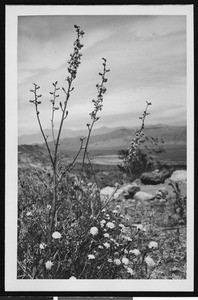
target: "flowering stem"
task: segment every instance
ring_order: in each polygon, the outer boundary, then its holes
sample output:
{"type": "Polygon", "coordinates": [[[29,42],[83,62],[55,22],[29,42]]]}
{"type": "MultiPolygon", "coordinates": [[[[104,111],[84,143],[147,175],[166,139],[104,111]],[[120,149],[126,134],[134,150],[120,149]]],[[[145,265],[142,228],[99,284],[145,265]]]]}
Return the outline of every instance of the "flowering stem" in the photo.
{"type": "Polygon", "coordinates": [[[49,93],[52,95],[53,95],[53,99],[49,101],[53,102],[52,103],[52,116],[51,120],[52,134],[53,142],[55,146],[55,142],[54,127],[54,116],[55,110],[57,110],[60,108],[56,107],[55,106],[55,101],[58,96],[59,98],[59,95],[56,95],[56,91],[60,89],[61,88],[57,88],[57,82],[58,84],[57,80],[54,84],[53,82],[54,90],[54,91],[49,93]]]}
{"type": "Polygon", "coordinates": [[[55,147],[54,160],[54,165],[56,165],[57,159],[57,155],[59,144],[60,137],[62,129],[63,123],[65,119],[67,114],[66,113],[67,104],[70,96],[70,90],[72,82],[70,82],[68,86],[68,90],[67,91],[65,103],[64,108],[62,112],[61,121],[59,127],[56,143],[55,147]]]}
{"type": "MultiPolygon", "coordinates": [[[[57,139],[55,143],[55,149],[53,162],[54,182],[54,192],[52,210],[50,228],[50,232],[54,231],[53,230],[54,224],[54,220],[56,213],[56,207],[58,196],[58,191],[57,186],[58,184],[56,172],[57,172],[57,160],[58,156],[57,156],[60,138],[64,120],[66,119],[68,114],[67,107],[68,101],[70,97],[70,95],[73,90],[72,84],[76,77],[78,68],[80,63],[81,55],[80,50],[83,46],[80,42],[80,37],[84,35],[84,32],[80,30],[79,26],[75,25],[76,30],[77,34],[77,38],[75,42],[74,43],[74,51],[71,55],[70,53],[71,58],[69,62],[69,66],[68,71],[71,75],[67,77],[68,85],[67,91],[66,92],[64,88],[62,88],[66,95],[66,98],[64,103],[64,107],[62,107],[62,103],[60,103],[61,111],[62,109],[62,114],[58,132],[57,139]]],[[[55,88],[56,90],[56,86],[55,84],[55,88]]]]}
{"type": "Polygon", "coordinates": [[[93,119],[91,126],[87,129],[89,130],[88,133],[88,137],[87,138],[85,147],[83,157],[82,166],[82,170],[83,170],[85,159],[85,158],[87,154],[87,150],[91,134],[92,129],[95,122],[93,119]]]}
{"type": "Polygon", "coordinates": [[[85,159],[87,155],[89,142],[92,130],[95,122],[97,122],[99,119],[98,115],[97,117],[98,111],[101,111],[102,109],[103,103],[102,105],[103,100],[103,96],[106,91],[106,88],[104,87],[104,83],[107,82],[107,78],[105,78],[106,73],[110,71],[106,69],[106,60],[105,58],[101,58],[103,59],[103,73],[99,73],[99,74],[102,78],[101,84],[97,84],[96,86],[98,91],[97,99],[95,101],[93,98],[92,102],[94,103],[94,109],[90,114],[92,120],[91,124],[87,124],[88,130],[88,135],[85,146],[84,151],[82,165],[82,169],[83,171],[85,159]]]}
{"type": "Polygon", "coordinates": [[[40,87],[36,84],[34,82],[34,90],[29,90],[34,93],[34,100],[30,100],[30,102],[34,103],[35,105],[36,114],[40,130],[44,139],[47,149],[52,165],[53,167],[53,160],[52,156],[47,140],[47,138],[44,133],[40,119],[39,115],[40,113],[38,109],[38,105],[41,104],[41,101],[38,101],[38,97],[39,98],[43,95],[37,95],[37,91],[40,87]]]}
{"type": "Polygon", "coordinates": [[[138,118],[142,120],[142,121],[140,129],[136,130],[135,134],[135,138],[132,139],[130,148],[128,150],[128,154],[124,161],[124,167],[130,171],[130,175],[132,175],[132,171],[130,167],[130,162],[133,162],[135,157],[137,156],[137,148],[140,142],[141,137],[144,135],[143,130],[145,125],[144,124],[146,116],[150,114],[148,112],[147,114],[148,106],[152,105],[151,104],[151,102],[146,101],[147,104],[145,109],[141,117],[138,118]]]}

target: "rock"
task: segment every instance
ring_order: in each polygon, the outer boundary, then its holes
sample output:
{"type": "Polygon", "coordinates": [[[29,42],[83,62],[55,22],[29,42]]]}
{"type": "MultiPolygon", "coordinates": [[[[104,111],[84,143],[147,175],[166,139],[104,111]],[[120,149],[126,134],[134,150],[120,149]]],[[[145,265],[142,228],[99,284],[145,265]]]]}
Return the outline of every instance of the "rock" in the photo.
{"type": "Polygon", "coordinates": [[[114,195],[114,199],[119,199],[117,198],[123,197],[124,199],[124,195],[127,194],[128,194],[128,190],[130,190],[130,188],[133,188],[138,186],[134,183],[131,184],[131,183],[127,184],[124,185],[116,191],[114,195]]]}
{"type": "Polygon", "coordinates": [[[132,199],[137,192],[140,191],[140,187],[136,186],[133,186],[129,188],[127,192],[127,194],[126,192],[124,196],[125,198],[126,199],[132,199]]]}
{"type": "Polygon", "coordinates": [[[180,181],[183,182],[187,182],[187,171],[185,170],[176,170],[178,171],[174,171],[171,176],[170,179],[171,180],[175,181],[176,182],[180,181]]]}
{"type": "Polygon", "coordinates": [[[158,171],[160,170],[151,171],[153,172],[143,173],[140,178],[140,179],[143,184],[150,184],[154,185],[162,183],[164,183],[165,179],[166,179],[171,176],[171,171],[170,171],[166,169],[161,169],[163,170],[158,171]]]}
{"type": "Polygon", "coordinates": [[[152,194],[141,191],[137,191],[139,192],[135,193],[134,197],[132,197],[136,200],[143,201],[147,201],[152,200],[156,197],[152,194]]]}
{"type": "Polygon", "coordinates": [[[141,182],[140,178],[138,178],[134,180],[133,183],[134,184],[138,186],[142,185],[141,184],[141,182]]]}
{"type": "Polygon", "coordinates": [[[165,187],[160,189],[156,192],[156,199],[166,199],[166,198],[168,194],[168,192],[166,188],[165,187]]]}
{"type": "Polygon", "coordinates": [[[105,203],[113,194],[115,190],[115,188],[108,186],[106,187],[102,189],[101,188],[100,194],[100,198],[103,203],[105,203]]]}

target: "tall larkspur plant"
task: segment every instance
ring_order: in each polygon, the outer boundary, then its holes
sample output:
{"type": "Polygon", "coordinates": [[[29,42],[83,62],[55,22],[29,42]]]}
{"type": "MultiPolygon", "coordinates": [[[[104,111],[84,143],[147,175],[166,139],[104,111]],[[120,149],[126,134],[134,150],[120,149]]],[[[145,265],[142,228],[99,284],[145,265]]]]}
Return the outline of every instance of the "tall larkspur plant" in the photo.
{"type": "Polygon", "coordinates": [[[67,69],[69,74],[66,79],[67,83],[67,89],[61,87],[65,94],[65,102],[60,102],[58,107],[56,103],[56,99],[60,96],[56,94],[59,89],[57,86],[58,82],[53,83],[54,91],[49,93],[54,97],[50,100],[52,104],[52,115],[51,120],[52,134],[54,146],[54,151],[52,152],[49,146],[48,141],[48,136],[44,132],[41,122],[40,116],[39,105],[41,104],[41,100],[42,95],[37,93],[41,87],[34,83],[34,89],[29,90],[34,94],[34,99],[29,101],[35,105],[36,114],[40,129],[41,132],[46,145],[47,149],[50,159],[53,171],[53,200],[51,214],[50,231],[50,235],[53,231],[54,227],[54,221],[56,212],[56,208],[58,199],[58,183],[59,185],[57,170],[58,151],[60,138],[63,125],[65,119],[67,118],[68,114],[67,106],[71,93],[75,89],[72,85],[77,75],[77,73],[81,60],[82,53],[80,51],[84,45],[81,43],[81,39],[84,35],[84,31],[80,29],[80,26],[74,25],[77,35],[77,37],[73,45],[74,46],[73,51],[70,55],[70,58],[68,62],[68,67],[67,69]],[[62,112],[57,136],[55,139],[54,128],[54,112],[60,108],[62,112]]]}
{"type": "Polygon", "coordinates": [[[138,118],[142,120],[142,122],[140,128],[135,131],[135,134],[131,141],[130,147],[128,149],[128,155],[124,158],[123,165],[126,168],[124,169],[128,169],[129,168],[131,163],[132,163],[138,159],[137,155],[138,153],[138,149],[140,145],[141,141],[144,136],[144,130],[143,132],[145,125],[145,117],[150,114],[146,111],[148,111],[148,107],[153,103],[146,101],[146,107],[142,115],[138,118]]]}
{"type": "Polygon", "coordinates": [[[103,85],[109,80],[104,76],[111,70],[106,68],[106,61],[108,61],[104,58],[102,58],[103,60],[103,71],[98,73],[101,77],[101,83],[96,84],[97,92],[98,92],[97,97],[97,98],[92,100],[94,107],[93,111],[90,113],[91,119],[91,123],[89,123],[87,124],[88,130],[88,135],[85,146],[84,151],[83,158],[82,169],[84,166],[85,158],[88,157],[88,146],[92,130],[95,123],[96,122],[99,120],[98,112],[102,110],[103,104],[103,97],[106,92],[107,88],[103,85]]]}

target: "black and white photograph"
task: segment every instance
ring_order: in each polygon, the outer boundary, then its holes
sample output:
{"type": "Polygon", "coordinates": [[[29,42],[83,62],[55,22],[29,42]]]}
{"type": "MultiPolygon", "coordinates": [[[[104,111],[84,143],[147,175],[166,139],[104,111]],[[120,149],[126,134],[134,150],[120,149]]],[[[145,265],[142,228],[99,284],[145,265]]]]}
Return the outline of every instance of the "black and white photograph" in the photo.
{"type": "MultiPolygon", "coordinates": [[[[5,233],[6,237],[5,254],[6,264],[5,275],[6,291],[109,291],[193,291],[194,200],[193,191],[194,180],[193,143],[194,118],[193,79],[193,5],[115,6],[82,7],[37,5],[20,6],[8,5],[6,9],[6,155],[6,216],[5,233]]],[[[58,297],[70,300],[83,297],[58,297]]],[[[103,297],[107,300],[113,297],[103,297]]]]}

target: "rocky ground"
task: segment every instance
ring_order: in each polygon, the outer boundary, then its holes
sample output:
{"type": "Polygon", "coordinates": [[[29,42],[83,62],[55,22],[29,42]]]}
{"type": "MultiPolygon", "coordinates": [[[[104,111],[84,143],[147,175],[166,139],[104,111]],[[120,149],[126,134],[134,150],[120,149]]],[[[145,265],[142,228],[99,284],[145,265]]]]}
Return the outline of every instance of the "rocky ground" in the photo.
{"type": "Polygon", "coordinates": [[[158,261],[158,266],[152,273],[150,279],[179,279],[186,278],[186,224],[185,217],[181,218],[176,202],[176,195],[170,183],[179,184],[180,192],[180,196],[182,199],[186,199],[187,184],[187,174],[186,170],[173,171],[172,175],[161,183],[155,184],[143,184],[140,178],[129,184],[126,184],[120,187],[106,187],[101,190],[101,197],[104,203],[107,201],[111,202],[112,210],[119,204],[121,206],[121,210],[126,220],[126,225],[130,226],[141,224],[145,230],[146,238],[151,238],[158,242],[159,246],[159,249],[155,259],[158,261]]]}
{"type": "MultiPolygon", "coordinates": [[[[170,184],[171,182],[174,183],[178,182],[181,190],[181,194],[186,197],[187,187],[187,170],[177,170],[172,173],[168,178],[161,180],[161,182],[156,184],[143,184],[141,178],[137,179],[133,182],[120,186],[118,184],[113,187],[108,186],[102,189],[101,190],[101,198],[104,202],[111,197],[122,200],[125,199],[132,199],[144,201],[149,201],[166,197],[166,200],[173,198],[175,194],[170,184]]],[[[146,173],[149,177],[152,173],[156,174],[156,170],[155,172],[145,173],[144,176],[145,179],[146,173]]]]}

